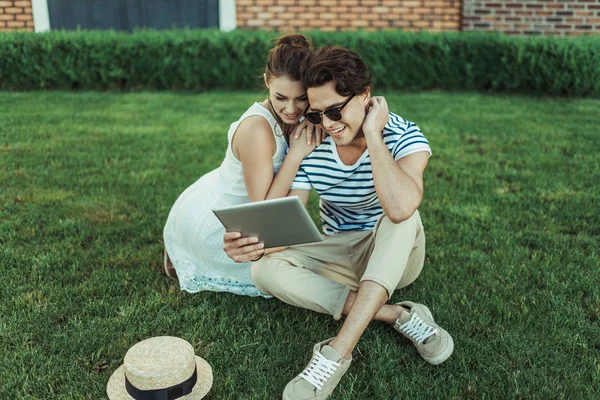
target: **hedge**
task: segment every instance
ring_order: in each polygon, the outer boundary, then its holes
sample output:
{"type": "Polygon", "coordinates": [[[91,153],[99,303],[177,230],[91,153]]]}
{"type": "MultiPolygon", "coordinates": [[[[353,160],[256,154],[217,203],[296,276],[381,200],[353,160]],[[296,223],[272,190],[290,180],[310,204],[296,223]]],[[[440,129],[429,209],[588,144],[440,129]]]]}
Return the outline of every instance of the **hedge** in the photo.
{"type": "MultiPolygon", "coordinates": [[[[58,89],[157,90],[255,89],[259,87],[266,54],[277,34],[260,31],[235,31],[227,33],[211,30],[180,30],[164,31],[142,30],[130,34],[111,31],[54,31],[41,34],[18,32],[0,33],[0,90],[58,89]]],[[[539,93],[557,95],[600,96],[600,37],[557,38],[553,37],[511,37],[499,34],[458,32],[454,33],[410,33],[399,31],[375,32],[312,32],[307,34],[317,46],[327,43],[336,44],[355,50],[363,57],[373,71],[375,90],[411,90],[434,89],[483,90],[539,93]]]]}

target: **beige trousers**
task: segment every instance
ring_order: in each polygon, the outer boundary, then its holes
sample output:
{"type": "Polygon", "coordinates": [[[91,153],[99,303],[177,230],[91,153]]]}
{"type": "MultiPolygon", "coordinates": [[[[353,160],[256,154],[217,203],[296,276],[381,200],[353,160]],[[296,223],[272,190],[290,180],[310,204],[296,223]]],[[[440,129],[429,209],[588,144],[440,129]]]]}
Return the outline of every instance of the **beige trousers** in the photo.
{"type": "Polygon", "coordinates": [[[252,275],[255,286],[260,290],[292,305],[332,315],[336,320],[341,318],[343,309],[350,290],[357,291],[361,282],[368,280],[378,283],[387,290],[389,298],[396,289],[407,286],[417,278],[422,269],[425,256],[425,236],[418,210],[407,220],[395,225],[387,216],[381,217],[373,231],[352,231],[326,236],[322,242],[290,247],[283,251],[267,255],[252,265],[252,275]]]}

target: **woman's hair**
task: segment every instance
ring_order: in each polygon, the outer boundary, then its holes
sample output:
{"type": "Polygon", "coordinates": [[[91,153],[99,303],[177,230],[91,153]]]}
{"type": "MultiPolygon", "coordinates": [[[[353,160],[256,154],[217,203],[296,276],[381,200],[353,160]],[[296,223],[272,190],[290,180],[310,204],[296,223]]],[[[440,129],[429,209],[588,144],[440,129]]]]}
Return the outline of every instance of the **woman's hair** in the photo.
{"type": "Polygon", "coordinates": [[[331,81],[336,83],[335,89],[338,94],[342,96],[364,93],[367,88],[371,86],[372,80],[372,76],[364,62],[357,53],[347,49],[335,46],[325,45],[313,53],[304,61],[303,68],[303,83],[306,88],[319,87],[331,81]]]}
{"type": "Polygon", "coordinates": [[[304,61],[310,54],[312,50],[312,45],[304,36],[296,34],[288,34],[279,38],[276,44],[269,52],[265,72],[267,82],[274,77],[287,77],[293,81],[301,81],[302,77],[302,66],[304,61]]]}

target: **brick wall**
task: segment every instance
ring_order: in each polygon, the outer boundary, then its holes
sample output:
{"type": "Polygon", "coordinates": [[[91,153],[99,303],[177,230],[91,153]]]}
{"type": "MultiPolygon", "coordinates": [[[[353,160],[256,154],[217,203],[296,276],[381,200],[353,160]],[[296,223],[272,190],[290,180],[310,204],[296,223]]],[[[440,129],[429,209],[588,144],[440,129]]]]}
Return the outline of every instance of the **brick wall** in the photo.
{"type": "Polygon", "coordinates": [[[498,31],[515,35],[547,35],[552,34],[560,36],[588,34],[600,34],[600,0],[527,0],[523,1],[511,0],[495,0],[485,1],[463,0],[463,10],[462,31],[498,31]]]}
{"type": "Polygon", "coordinates": [[[31,0],[15,1],[8,1],[0,0],[0,31],[15,30],[22,30],[33,31],[34,26],[33,19],[31,0]]]}
{"type": "Polygon", "coordinates": [[[237,0],[237,27],[244,29],[258,29],[282,31],[297,31],[317,29],[324,31],[358,30],[400,29],[410,31],[456,31],[460,29],[460,14],[461,0],[416,0],[412,1],[394,0],[237,0]]]}

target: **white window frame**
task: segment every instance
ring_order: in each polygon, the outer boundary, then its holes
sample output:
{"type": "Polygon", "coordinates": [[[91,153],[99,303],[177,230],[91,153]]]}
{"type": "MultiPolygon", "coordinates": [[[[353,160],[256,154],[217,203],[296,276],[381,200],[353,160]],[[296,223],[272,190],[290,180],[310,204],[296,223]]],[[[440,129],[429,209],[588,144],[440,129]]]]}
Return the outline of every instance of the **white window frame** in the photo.
{"type": "MultiPolygon", "coordinates": [[[[227,32],[236,29],[237,25],[236,18],[236,0],[219,0],[219,30],[227,32]]],[[[32,0],[32,5],[34,25],[35,32],[43,32],[51,30],[50,24],[47,0],[32,0]]]]}
{"type": "Polygon", "coordinates": [[[32,0],[32,7],[34,24],[34,28],[35,32],[44,32],[50,30],[50,25],[48,7],[47,0],[32,0]]]}
{"type": "Polygon", "coordinates": [[[226,32],[236,29],[237,25],[236,18],[236,0],[219,0],[219,30],[226,32]]]}

